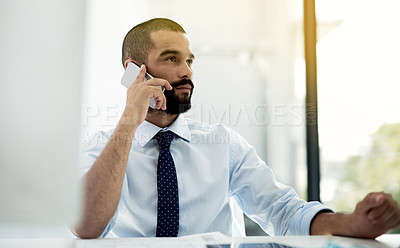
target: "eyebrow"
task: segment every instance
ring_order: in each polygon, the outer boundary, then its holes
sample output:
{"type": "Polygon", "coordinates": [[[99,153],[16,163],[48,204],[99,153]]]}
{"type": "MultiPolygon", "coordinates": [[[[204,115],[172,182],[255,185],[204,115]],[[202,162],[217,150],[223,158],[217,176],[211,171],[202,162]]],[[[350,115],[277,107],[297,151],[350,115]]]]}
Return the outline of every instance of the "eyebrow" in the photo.
{"type": "MultiPolygon", "coordinates": [[[[161,52],[159,56],[162,57],[160,56],[173,55],[181,55],[181,52],[180,51],[167,49],[168,50],[163,50],[165,51],[161,52]]],[[[195,57],[193,53],[190,53],[189,57],[192,59],[195,59],[195,57]]]]}

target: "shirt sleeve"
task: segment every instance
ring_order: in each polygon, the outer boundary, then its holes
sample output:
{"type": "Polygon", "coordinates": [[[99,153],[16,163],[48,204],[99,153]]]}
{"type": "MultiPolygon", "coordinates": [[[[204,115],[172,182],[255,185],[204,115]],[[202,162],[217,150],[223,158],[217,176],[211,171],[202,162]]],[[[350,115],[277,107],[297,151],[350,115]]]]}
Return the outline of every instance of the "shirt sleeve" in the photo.
{"type": "Polygon", "coordinates": [[[311,202],[307,202],[296,211],[293,216],[292,219],[289,224],[289,227],[287,235],[302,235],[302,236],[306,235],[310,235],[310,227],[312,219],[319,213],[323,211],[333,212],[333,210],[328,207],[323,205],[319,202],[315,201],[311,202]]]}
{"type": "MultiPolygon", "coordinates": [[[[106,145],[108,141],[112,134],[112,130],[108,132],[100,131],[90,138],[84,141],[84,142],[80,156],[80,160],[78,172],[78,178],[83,178],[93,165],[96,160],[106,145]]],[[[110,220],[100,237],[103,238],[107,236],[110,232],[114,226],[118,213],[118,208],[110,220]]]]}
{"type": "Polygon", "coordinates": [[[230,140],[231,138],[230,157],[230,176],[229,187],[230,193],[235,199],[246,215],[257,223],[270,235],[309,235],[310,224],[315,215],[322,210],[331,210],[317,201],[309,203],[299,198],[296,192],[290,187],[276,181],[273,172],[257,154],[254,148],[250,146],[246,140],[233,130],[228,129],[230,140]]]}

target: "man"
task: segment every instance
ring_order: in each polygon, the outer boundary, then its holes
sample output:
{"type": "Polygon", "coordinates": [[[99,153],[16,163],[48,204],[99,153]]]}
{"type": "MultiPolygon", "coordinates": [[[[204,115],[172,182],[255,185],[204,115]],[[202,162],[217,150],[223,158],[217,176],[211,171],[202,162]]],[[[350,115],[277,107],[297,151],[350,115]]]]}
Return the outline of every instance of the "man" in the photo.
{"type": "Polygon", "coordinates": [[[308,203],[300,199],[292,189],[275,181],[272,171],[257,155],[253,148],[238,134],[224,125],[207,125],[184,119],[182,113],[189,109],[194,86],[192,81],[193,72],[191,67],[194,57],[183,28],[171,20],[158,18],[137,25],[126,35],[123,46],[123,64],[125,68],[132,62],[141,66],[140,73],[128,90],[125,110],[116,128],[108,132],[99,132],[84,149],[85,155],[81,171],[85,184],[83,216],[75,231],[80,238],[104,237],[112,233],[118,237],[177,236],[214,231],[232,235],[232,217],[229,198],[234,197],[243,211],[271,235],[295,235],[328,234],[370,238],[375,238],[400,224],[400,209],[390,195],[382,192],[369,194],[359,203],[352,214],[333,213],[330,209],[317,202],[308,203]],[[156,97],[156,109],[149,108],[149,100],[156,97]],[[155,78],[144,81],[146,71],[155,78]],[[161,87],[165,87],[164,94],[161,87]]]}

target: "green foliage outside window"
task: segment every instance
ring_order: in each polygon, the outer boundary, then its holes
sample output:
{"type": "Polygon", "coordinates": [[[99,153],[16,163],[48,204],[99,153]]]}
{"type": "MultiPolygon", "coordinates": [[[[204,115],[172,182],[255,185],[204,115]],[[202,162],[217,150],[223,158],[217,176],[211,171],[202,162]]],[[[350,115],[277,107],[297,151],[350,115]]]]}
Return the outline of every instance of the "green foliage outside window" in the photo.
{"type": "MultiPolygon", "coordinates": [[[[395,200],[400,204],[400,123],[398,124],[383,124],[372,136],[372,141],[369,147],[358,156],[351,156],[346,162],[344,175],[338,189],[335,209],[339,211],[353,211],[356,203],[364,197],[368,192],[377,191],[384,191],[392,194],[395,200]]],[[[390,231],[393,233],[400,233],[400,227],[390,231]]]]}

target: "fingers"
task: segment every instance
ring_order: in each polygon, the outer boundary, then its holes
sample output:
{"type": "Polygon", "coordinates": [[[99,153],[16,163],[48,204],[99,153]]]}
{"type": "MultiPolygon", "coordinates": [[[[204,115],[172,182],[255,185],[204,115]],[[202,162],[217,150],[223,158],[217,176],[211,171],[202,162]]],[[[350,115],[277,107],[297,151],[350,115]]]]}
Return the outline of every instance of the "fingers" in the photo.
{"type": "Polygon", "coordinates": [[[372,224],[377,225],[383,226],[390,229],[393,228],[397,227],[400,223],[400,220],[397,213],[392,211],[388,211],[388,212],[379,217],[372,220],[371,221],[372,224]]]}
{"type": "Polygon", "coordinates": [[[378,225],[383,225],[387,227],[392,228],[397,226],[400,225],[400,210],[398,206],[398,203],[394,200],[390,194],[384,194],[384,192],[382,197],[384,198],[384,199],[381,205],[370,210],[369,214],[368,212],[368,217],[371,221],[371,223],[378,225]]]}
{"type": "Polygon", "coordinates": [[[158,78],[153,78],[144,82],[143,81],[146,73],[146,69],[145,65],[142,65],[139,73],[136,79],[138,83],[142,82],[143,85],[146,85],[153,88],[152,96],[149,98],[155,98],[157,102],[155,108],[165,110],[166,108],[166,98],[163,92],[161,87],[165,87],[165,89],[170,90],[173,88],[170,83],[166,80],[158,78]]]}
{"type": "Polygon", "coordinates": [[[357,204],[357,208],[363,213],[367,214],[370,210],[377,207],[382,204],[382,203],[384,200],[383,192],[375,192],[373,193],[369,193],[362,201],[357,204]]]}
{"type": "Polygon", "coordinates": [[[370,210],[368,213],[368,219],[372,220],[376,219],[380,217],[386,213],[389,206],[388,204],[383,204],[379,206],[370,210]]]}
{"type": "Polygon", "coordinates": [[[135,83],[143,83],[150,86],[162,86],[166,88],[168,90],[172,90],[172,87],[170,83],[166,80],[158,78],[153,78],[144,82],[145,77],[146,73],[146,67],[143,63],[140,68],[139,74],[137,76],[135,80],[135,83]]]}
{"type": "Polygon", "coordinates": [[[400,226],[400,212],[398,211],[396,215],[393,215],[395,216],[391,219],[389,228],[395,228],[400,226]]]}
{"type": "Polygon", "coordinates": [[[170,83],[166,80],[158,78],[154,78],[152,79],[151,79],[143,83],[144,84],[148,85],[149,86],[158,86],[159,88],[164,87],[168,90],[172,90],[172,87],[170,83]]]}
{"type": "Polygon", "coordinates": [[[391,195],[390,194],[386,194],[382,192],[375,196],[375,202],[376,202],[381,204],[377,205],[368,212],[368,218],[371,220],[378,218],[384,214],[388,209],[391,205],[395,203],[391,195]]]}
{"type": "Polygon", "coordinates": [[[145,77],[146,71],[146,67],[143,63],[140,67],[140,69],[139,73],[136,78],[135,81],[136,82],[143,82],[145,77]]]}
{"type": "Polygon", "coordinates": [[[152,92],[152,96],[151,94],[150,98],[155,98],[157,102],[155,107],[156,109],[160,109],[165,110],[166,108],[166,98],[161,88],[157,86],[151,86],[153,91],[152,92]]]}
{"type": "Polygon", "coordinates": [[[146,65],[141,65],[140,70],[133,84],[129,87],[128,92],[128,101],[130,105],[135,104],[144,105],[145,101],[150,101],[151,97],[156,99],[156,104],[155,108],[165,110],[166,108],[166,99],[164,94],[162,88],[163,87],[168,90],[172,90],[173,87],[171,85],[168,81],[160,78],[153,78],[145,81],[146,69],[146,65]]]}

